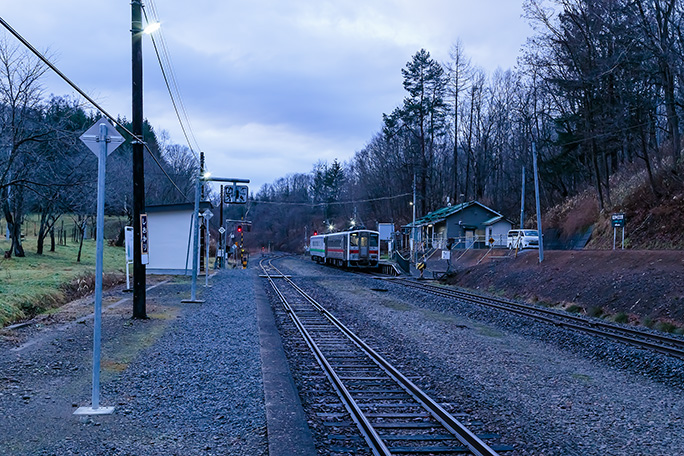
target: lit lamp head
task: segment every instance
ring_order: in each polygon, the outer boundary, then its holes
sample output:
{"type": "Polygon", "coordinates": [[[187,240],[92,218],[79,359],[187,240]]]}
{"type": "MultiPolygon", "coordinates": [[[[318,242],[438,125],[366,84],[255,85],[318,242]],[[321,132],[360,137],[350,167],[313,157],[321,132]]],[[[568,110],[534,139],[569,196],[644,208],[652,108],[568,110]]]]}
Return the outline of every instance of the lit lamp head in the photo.
{"type": "Polygon", "coordinates": [[[142,31],[143,33],[148,34],[148,35],[153,33],[158,30],[161,26],[161,22],[156,22],[152,23],[149,23],[142,31]]]}

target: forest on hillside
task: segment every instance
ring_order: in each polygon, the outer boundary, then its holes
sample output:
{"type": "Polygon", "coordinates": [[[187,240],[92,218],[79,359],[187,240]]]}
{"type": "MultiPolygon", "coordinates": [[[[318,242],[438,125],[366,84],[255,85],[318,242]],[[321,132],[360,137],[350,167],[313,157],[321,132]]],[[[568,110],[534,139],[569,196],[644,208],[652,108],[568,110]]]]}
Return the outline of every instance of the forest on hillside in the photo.
{"type": "Polygon", "coordinates": [[[674,0],[525,0],[524,11],[535,32],[521,51],[517,67],[488,74],[468,58],[462,42],[453,43],[448,61],[438,63],[426,49],[419,49],[401,70],[406,97],[393,111],[382,115],[382,128],[348,162],[315,163],[311,172],[285,176],[261,188],[251,204],[251,218],[257,221],[255,238],[277,240],[280,248],[300,249],[308,232],[345,228],[351,222],[374,228],[376,222],[394,222],[397,227],[411,221],[414,186],[417,216],[450,204],[477,200],[503,213],[511,220],[518,221],[524,168],[526,208],[534,207],[532,148],[538,153],[542,206],[549,209],[583,192],[590,191],[598,213],[615,209],[614,178],[620,172],[642,176],[650,198],[656,201],[682,186],[682,111],[684,107],[684,3],[674,0]]]}

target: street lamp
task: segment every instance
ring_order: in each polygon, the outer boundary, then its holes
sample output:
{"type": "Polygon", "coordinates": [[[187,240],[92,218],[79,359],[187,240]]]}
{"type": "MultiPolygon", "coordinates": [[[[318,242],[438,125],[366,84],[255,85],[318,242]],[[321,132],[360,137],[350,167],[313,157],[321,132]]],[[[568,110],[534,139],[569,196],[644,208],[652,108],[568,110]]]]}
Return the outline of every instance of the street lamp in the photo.
{"type": "Polygon", "coordinates": [[[156,22],[152,23],[149,23],[142,31],[143,33],[148,34],[148,35],[153,33],[158,30],[161,26],[161,22],[156,22]]]}

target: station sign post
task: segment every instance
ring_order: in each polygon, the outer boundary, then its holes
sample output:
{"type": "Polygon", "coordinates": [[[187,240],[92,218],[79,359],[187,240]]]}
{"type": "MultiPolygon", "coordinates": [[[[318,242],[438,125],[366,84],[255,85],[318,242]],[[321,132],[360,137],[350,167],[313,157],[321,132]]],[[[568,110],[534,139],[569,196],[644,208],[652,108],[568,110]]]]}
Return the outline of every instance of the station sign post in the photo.
{"type": "Polygon", "coordinates": [[[616,234],[618,228],[622,228],[622,236],[621,249],[624,249],[625,233],[625,213],[616,213],[611,215],[611,223],[613,227],[614,232],[613,245],[613,250],[617,249],[616,248],[616,234]]]}
{"type": "Polygon", "coordinates": [[[102,117],[79,138],[98,158],[98,173],[96,243],[95,301],[94,306],[93,349],[92,390],[92,402],[90,407],[79,407],[73,414],[78,415],[100,415],[113,413],[114,407],[100,407],[99,403],[101,356],[101,321],[103,274],[104,226],[106,160],[109,154],[125,141],[115,128],[106,118],[102,117]]]}
{"type": "Polygon", "coordinates": [[[141,240],[141,264],[149,264],[149,237],[148,218],[146,213],[140,214],[141,240]]]}

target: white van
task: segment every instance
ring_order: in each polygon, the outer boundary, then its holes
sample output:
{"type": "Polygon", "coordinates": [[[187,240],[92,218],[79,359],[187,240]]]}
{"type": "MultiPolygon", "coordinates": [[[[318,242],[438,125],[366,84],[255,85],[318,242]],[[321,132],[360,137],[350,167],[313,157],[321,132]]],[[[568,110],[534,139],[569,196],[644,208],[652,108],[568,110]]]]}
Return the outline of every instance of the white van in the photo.
{"type": "Polygon", "coordinates": [[[529,248],[539,248],[539,236],[537,230],[509,230],[507,238],[507,246],[509,249],[514,248],[520,249],[529,248]]]}

